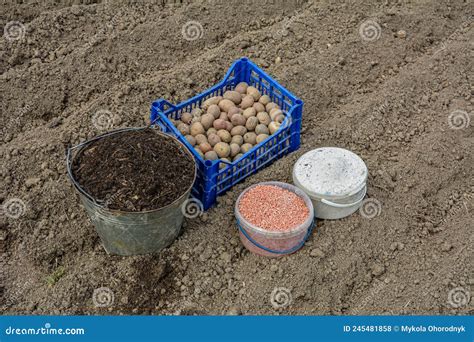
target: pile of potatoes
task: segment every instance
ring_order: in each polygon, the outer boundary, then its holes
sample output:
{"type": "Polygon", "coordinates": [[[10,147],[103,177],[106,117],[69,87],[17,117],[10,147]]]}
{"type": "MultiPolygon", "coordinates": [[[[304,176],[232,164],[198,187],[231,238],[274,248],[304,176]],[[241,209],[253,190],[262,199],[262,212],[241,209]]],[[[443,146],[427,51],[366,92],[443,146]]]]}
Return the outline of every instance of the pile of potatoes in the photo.
{"type": "Polygon", "coordinates": [[[201,108],[195,108],[189,113],[182,113],[180,120],[172,120],[177,129],[185,136],[188,141],[205,160],[217,160],[236,161],[245,153],[277,131],[285,117],[278,104],[272,102],[268,95],[262,95],[258,89],[242,81],[234,89],[224,92],[223,96],[211,97],[203,102],[201,108]]]}

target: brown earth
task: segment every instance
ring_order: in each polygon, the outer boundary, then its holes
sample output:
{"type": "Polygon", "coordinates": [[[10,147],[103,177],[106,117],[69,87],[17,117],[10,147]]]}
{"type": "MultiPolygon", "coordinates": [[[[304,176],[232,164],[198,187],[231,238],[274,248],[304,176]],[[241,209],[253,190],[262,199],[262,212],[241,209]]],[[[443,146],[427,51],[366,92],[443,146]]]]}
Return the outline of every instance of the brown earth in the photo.
{"type": "Polygon", "coordinates": [[[474,102],[473,71],[473,1],[319,1],[287,3],[282,1],[228,2],[215,0],[162,6],[157,4],[131,5],[101,4],[55,7],[51,5],[1,5],[0,21],[2,28],[12,21],[23,22],[25,31],[8,31],[0,41],[2,155],[0,199],[4,209],[0,219],[1,272],[0,277],[0,311],[9,314],[89,314],[94,313],[189,314],[472,314],[473,274],[473,209],[474,177],[472,113],[474,102]],[[241,183],[219,199],[218,204],[197,219],[187,219],[179,240],[158,255],[133,257],[107,256],[66,175],[65,148],[112,128],[145,125],[151,101],[162,97],[172,102],[180,102],[218,82],[235,59],[246,55],[305,101],[301,148],[241,183]],[[319,221],[312,237],[300,252],[277,260],[250,255],[240,243],[233,215],[233,205],[239,193],[249,185],[265,180],[291,181],[291,166],[305,151],[322,146],[340,146],[356,152],[365,160],[370,171],[368,196],[375,205],[375,217],[358,213],[337,221],[319,221]],[[287,307],[275,309],[271,301],[272,290],[284,287],[293,299],[287,307]],[[191,19],[202,24],[202,37],[195,40],[184,39],[182,29],[191,19]],[[103,287],[110,289],[99,304],[93,300],[94,291],[103,287]],[[365,20],[372,20],[376,35],[364,35],[365,20]],[[18,32],[25,34],[21,40],[13,40],[18,32]]]}

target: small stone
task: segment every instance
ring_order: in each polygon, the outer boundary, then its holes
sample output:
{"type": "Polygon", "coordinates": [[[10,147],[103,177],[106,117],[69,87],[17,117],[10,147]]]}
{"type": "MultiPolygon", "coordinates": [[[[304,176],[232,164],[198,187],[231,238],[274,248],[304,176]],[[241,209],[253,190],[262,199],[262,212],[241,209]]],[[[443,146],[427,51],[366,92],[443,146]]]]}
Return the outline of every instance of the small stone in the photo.
{"type": "Polygon", "coordinates": [[[250,43],[247,41],[242,41],[240,44],[240,48],[243,49],[250,47],[250,43]]]}
{"type": "Polygon", "coordinates": [[[323,258],[325,255],[323,251],[318,248],[315,248],[311,250],[310,255],[312,257],[318,257],[323,258]]]}
{"type": "Polygon", "coordinates": [[[230,263],[232,259],[232,258],[231,254],[227,252],[223,252],[220,256],[221,260],[225,261],[226,263],[230,263]]]}
{"type": "Polygon", "coordinates": [[[344,57],[340,56],[338,59],[337,64],[341,65],[342,66],[346,64],[346,61],[344,57]]]}
{"type": "Polygon", "coordinates": [[[79,16],[81,14],[81,10],[79,6],[78,5],[74,5],[70,7],[72,14],[76,15],[74,16],[79,16]]]}
{"type": "Polygon", "coordinates": [[[271,265],[270,270],[272,272],[276,273],[278,270],[278,266],[276,265],[271,265]]]}
{"type": "Polygon", "coordinates": [[[121,90],[124,95],[129,95],[131,88],[129,85],[124,85],[126,86],[123,86],[121,90]]]}
{"type": "Polygon", "coordinates": [[[205,223],[209,220],[209,215],[206,213],[202,213],[200,216],[201,221],[205,223]]]}
{"type": "Polygon", "coordinates": [[[54,128],[62,124],[62,118],[58,117],[57,117],[53,119],[52,119],[50,123],[48,124],[48,128],[54,128]]]}
{"type": "Polygon", "coordinates": [[[453,247],[450,243],[446,242],[444,242],[441,246],[441,250],[442,252],[446,252],[450,251],[453,247]]]}
{"type": "Polygon", "coordinates": [[[29,188],[30,188],[40,183],[41,180],[42,179],[34,177],[36,178],[28,178],[25,182],[26,187],[29,188]]]}
{"type": "Polygon", "coordinates": [[[205,242],[203,242],[199,243],[193,250],[193,253],[198,254],[202,253],[204,251],[206,244],[205,242]]]}
{"type": "Polygon", "coordinates": [[[208,248],[206,248],[199,256],[199,260],[203,262],[209,259],[212,255],[212,250],[208,248]]]}
{"type": "Polygon", "coordinates": [[[391,251],[402,250],[404,248],[404,244],[400,242],[393,242],[390,246],[391,251]]]}
{"type": "Polygon", "coordinates": [[[383,265],[379,264],[374,264],[372,267],[372,273],[374,276],[378,276],[382,275],[385,271],[385,267],[383,265]]]}
{"type": "Polygon", "coordinates": [[[405,39],[407,35],[406,31],[402,30],[399,30],[397,33],[397,37],[403,39],[405,39]]]}
{"type": "Polygon", "coordinates": [[[282,60],[280,56],[277,56],[275,60],[276,65],[277,64],[280,64],[282,60]]]}

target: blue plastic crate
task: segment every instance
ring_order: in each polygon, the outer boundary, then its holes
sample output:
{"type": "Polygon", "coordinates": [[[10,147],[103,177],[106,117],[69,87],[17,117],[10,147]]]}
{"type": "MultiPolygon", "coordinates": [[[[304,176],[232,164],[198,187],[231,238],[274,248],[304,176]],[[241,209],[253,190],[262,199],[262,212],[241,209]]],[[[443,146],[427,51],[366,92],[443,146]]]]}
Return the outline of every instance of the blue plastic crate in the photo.
{"type": "Polygon", "coordinates": [[[191,194],[201,201],[205,210],[212,206],[216,201],[217,197],[225,192],[234,185],[283,156],[298,149],[300,145],[300,136],[303,101],[292,94],[247,58],[241,58],[233,63],[222,81],[200,94],[177,105],[172,104],[164,99],[160,99],[152,103],[150,119],[153,125],[157,125],[164,131],[172,134],[187,146],[194,155],[198,165],[198,174],[191,194]],[[205,160],[200,156],[168,118],[179,119],[182,113],[189,112],[194,108],[201,106],[202,102],[211,97],[221,95],[227,90],[234,89],[239,82],[245,82],[257,88],[262,94],[267,94],[274,102],[278,104],[286,116],[278,131],[243,155],[240,159],[234,162],[228,162],[220,160],[213,161],[205,160]]]}

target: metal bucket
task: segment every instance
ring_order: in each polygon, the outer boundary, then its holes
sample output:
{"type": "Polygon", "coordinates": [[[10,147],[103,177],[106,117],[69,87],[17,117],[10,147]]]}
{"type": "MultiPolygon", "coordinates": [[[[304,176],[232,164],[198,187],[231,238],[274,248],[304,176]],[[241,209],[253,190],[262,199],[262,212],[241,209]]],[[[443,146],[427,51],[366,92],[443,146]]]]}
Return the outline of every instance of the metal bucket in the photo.
{"type": "MultiPolygon", "coordinates": [[[[182,205],[189,197],[192,188],[192,184],[183,195],[167,206],[154,210],[138,212],[131,212],[109,209],[100,202],[85,192],[74,178],[71,168],[73,159],[87,146],[91,143],[107,136],[133,130],[146,129],[145,128],[129,128],[112,131],[95,137],[87,141],[68,149],[67,156],[67,169],[69,177],[79,195],[84,206],[101,239],[107,253],[127,256],[159,252],[173,242],[179,234],[183,220],[182,205]],[[78,151],[73,156],[74,150],[78,151]]],[[[171,136],[157,131],[156,133],[173,140],[185,150],[194,161],[194,158],[184,145],[175,138],[171,136]]],[[[194,178],[193,184],[196,177],[196,165],[194,162],[194,178]]]]}

